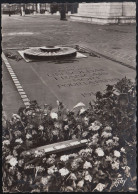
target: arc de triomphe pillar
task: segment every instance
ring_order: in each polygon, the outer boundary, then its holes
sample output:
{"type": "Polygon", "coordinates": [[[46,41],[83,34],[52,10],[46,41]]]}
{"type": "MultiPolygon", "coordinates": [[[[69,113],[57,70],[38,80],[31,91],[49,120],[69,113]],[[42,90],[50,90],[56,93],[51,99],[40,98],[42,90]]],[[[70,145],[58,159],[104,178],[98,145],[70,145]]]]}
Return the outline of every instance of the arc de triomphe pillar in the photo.
{"type": "Polygon", "coordinates": [[[135,23],[136,21],[136,3],[134,2],[100,2],[98,3],[79,3],[78,13],[76,14],[71,15],[70,18],[73,20],[86,22],[91,23],[103,24],[118,23],[135,23]]]}

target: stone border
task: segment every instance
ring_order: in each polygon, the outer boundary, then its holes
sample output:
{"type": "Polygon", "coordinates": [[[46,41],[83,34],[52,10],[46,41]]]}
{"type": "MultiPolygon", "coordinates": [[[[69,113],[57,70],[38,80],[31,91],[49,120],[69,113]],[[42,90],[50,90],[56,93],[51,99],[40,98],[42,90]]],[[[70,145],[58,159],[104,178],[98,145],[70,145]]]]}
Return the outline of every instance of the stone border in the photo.
{"type": "Polygon", "coordinates": [[[2,58],[10,75],[15,86],[23,102],[26,107],[28,107],[30,105],[30,101],[21,85],[15,73],[12,68],[3,52],[2,53],[2,58]]]}
{"type": "Polygon", "coordinates": [[[71,15],[70,18],[71,21],[81,22],[95,24],[105,25],[114,24],[129,24],[136,23],[136,21],[135,17],[132,16],[128,17],[130,16],[125,17],[121,16],[123,17],[96,17],[92,16],[78,15],[71,15]]]}

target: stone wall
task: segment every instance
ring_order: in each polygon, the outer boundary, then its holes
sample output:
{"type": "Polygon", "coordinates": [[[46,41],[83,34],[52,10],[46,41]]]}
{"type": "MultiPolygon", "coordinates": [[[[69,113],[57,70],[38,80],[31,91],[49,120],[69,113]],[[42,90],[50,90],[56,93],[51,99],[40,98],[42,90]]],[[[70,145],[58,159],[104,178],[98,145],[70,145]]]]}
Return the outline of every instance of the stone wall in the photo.
{"type": "Polygon", "coordinates": [[[123,16],[136,16],[136,3],[134,2],[123,2],[123,8],[122,13],[123,11],[123,16]]]}

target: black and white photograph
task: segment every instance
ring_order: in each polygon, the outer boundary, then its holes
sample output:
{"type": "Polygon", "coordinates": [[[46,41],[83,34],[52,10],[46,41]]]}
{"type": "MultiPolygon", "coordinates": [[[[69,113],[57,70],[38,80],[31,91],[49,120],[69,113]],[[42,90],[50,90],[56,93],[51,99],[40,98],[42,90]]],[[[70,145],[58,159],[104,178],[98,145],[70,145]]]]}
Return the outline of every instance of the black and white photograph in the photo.
{"type": "Polygon", "coordinates": [[[35,3],[34,1],[14,2],[14,0],[1,3],[1,44],[2,50],[1,57],[2,106],[2,189],[3,193],[48,192],[137,192],[136,153],[136,124],[137,120],[136,113],[136,81],[136,1],[126,0],[117,1],[113,0],[104,1],[100,0],[82,1],[50,1],[42,0],[35,3]]]}

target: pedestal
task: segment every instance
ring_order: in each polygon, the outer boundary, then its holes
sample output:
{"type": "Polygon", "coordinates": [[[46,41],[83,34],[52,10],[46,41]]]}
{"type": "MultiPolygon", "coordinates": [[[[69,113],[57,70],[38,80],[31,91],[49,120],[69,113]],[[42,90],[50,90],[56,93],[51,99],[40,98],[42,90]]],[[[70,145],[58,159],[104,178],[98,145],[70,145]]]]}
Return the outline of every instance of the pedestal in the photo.
{"type": "Polygon", "coordinates": [[[70,18],[75,21],[79,21],[91,23],[101,24],[126,23],[135,23],[136,19],[135,20],[136,10],[136,3],[134,2],[112,2],[108,3],[103,2],[105,3],[81,3],[79,4],[78,13],[76,14],[71,15],[70,18]]]}

